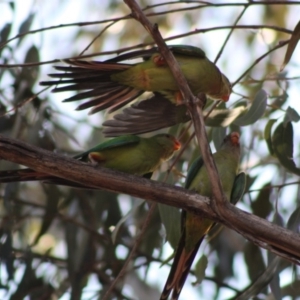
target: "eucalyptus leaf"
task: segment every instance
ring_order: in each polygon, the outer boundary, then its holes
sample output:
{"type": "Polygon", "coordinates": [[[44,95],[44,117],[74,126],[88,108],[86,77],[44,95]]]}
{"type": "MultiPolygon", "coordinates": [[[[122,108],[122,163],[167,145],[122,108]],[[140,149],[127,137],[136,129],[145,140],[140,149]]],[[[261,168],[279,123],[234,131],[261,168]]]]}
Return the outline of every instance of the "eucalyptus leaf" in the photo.
{"type": "Polygon", "coordinates": [[[295,163],[293,160],[293,127],[291,122],[289,122],[285,125],[284,123],[280,123],[276,129],[272,137],[272,146],[274,150],[275,155],[283,166],[289,171],[299,176],[300,176],[300,169],[296,167],[295,163]]]}
{"type": "Polygon", "coordinates": [[[291,121],[292,122],[298,122],[300,119],[300,117],[296,110],[292,108],[289,106],[286,111],[286,113],[284,118],[284,122],[285,124],[291,121]]]}
{"type": "Polygon", "coordinates": [[[274,155],[274,150],[272,144],[272,138],[271,133],[273,125],[275,124],[277,120],[275,119],[270,119],[267,124],[264,131],[264,137],[266,141],[269,151],[271,155],[274,155]]]}
{"type": "Polygon", "coordinates": [[[205,271],[207,267],[208,263],[208,260],[206,255],[202,255],[200,259],[197,261],[195,269],[195,275],[197,279],[196,282],[193,282],[193,285],[196,285],[201,284],[201,283],[205,277],[205,271]]]}
{"type": "Polygon", "coordinates": [[[47,195],[47,200],[46,198],[47,203],[45,209],[45,213],[42,219],[42,224],[40,229],[31,246],[36,245],[41,237],[46,233],[54,221],[57,215],[58,211],[58,205],[61,194],[57,186],[53,185],[51,187],[46,185],[42,185],[42,186],[45,191],[45,195],[47,195]]]}
{"type": "Polygon", "coordinates": [[[226,135],[226,127],[221,127],[221,126],[219,127],[214,127],[212,130],[212,140],[214,144],[217,151],[219,150],[223,142],[226,135]]]}
{"type": "Polygon", "coordinates": [[[288,63],[289,62],[296,47],[299,41],[300,37],[300,20],[295,27],[289,42],[282,66],[281,65],[280,71],[282,71],[288,63]]]}
{"type": "MultiPolygon", "coordinates": [[[[279,257],[275,257],[262,274],[258,277],[256,277],[255,281],[251,284],[240,294],[236,297],[233,299],[238,300],[251,299],[259,293],[261,293],[264,287],[265,287],[269,284],[273,277],[276,271],[281,260],[279,257]]],[[[248,264],[249,267],[249,264],[255,265],[254,264],[253,260],[250,260],[248,264]]]]}
{"type": "Polygon", "coordinates": [[[158,207],[161,220],[165,228],[166,232],[166,238],[174,250],[175,249],[176,249],[180,239],[181,233],[181,214],[178,208],[162,204],[158,204],[158,207]]]}
{"type": "MultiPolygon", "coordinates": [[[[244,106],[240,106],[232,109],[216,109],[212,111],[205,121],[206,126],[215,127],[221,126],[223,127],[227,127],[232,123],[234,123],[236,119],[242,115],[248,114],[247,113],[247,108],[244,106]]],[[[207,114],[207,112],[204,112],[204,118],[207,114]]]]}
{"type": "MultiPolygon", "coordinates": [[[[279,266],[280,266],[279,261],[276,269],[274,272],[274,274],[272,279],[270,282],[270,288],[275,299],[276,300],[281,300],[282,298],[282,294],[280,284],[280,279],[279,274],[280,276],[280,270],[279,266]]],[[[278,212],[276,212],[273,217],[273,222],[278,225],[283,226],[283,220],[281,216],[278,212]]],[[[267,255],[268,261],[268,267],[270,264],[271,266],[274,259],[278,259],[276,255],[273,253],[269,251],[268,251],[267,255]]]]}
{"type": "MultiPolygon", "coordinates": [[[[2,29],[1,28],[0,35],[0,42],[3,46],[4,44],[7,40],[9,36],[12,26],[12,24],[10,23],[6,23],[2,29]]],[[[5,47],[0,47],[0,55],[1,53],[4,48],[5,47]]]]}
{"type": "Polygon", "coordinates": [[[266,92],[262,89],[260,90],[259,90],[254,99],[247,113],[246,113],[237,119],[233,122],[235,125],[242,126],[246,126],[254,123],[262,117],[265,111],[268,97],[266,92]]]}
{"type": "Polygon", "coordinates": [[[256,199],[251,203],[251,207],[254,214],[262,218],[266,218],[271,212],[273,208],[273,207],[270,201],[271,185],[270,181],[263,186],[262,186],[258,195],[256,199]]]}
{"type": "Polygon", "coordinates": [[[115,227],[113,232],[112,233],[112,240],[115,245],[117,238],[119,232],[122,227],[129,219],[133,217],[140,208],[140,206],[144,205],[144,201],[143,201],[138,204],[132,209],[124,216],[122,217],[115,227]]]}
{"type": "MultiPolygon", "coordinates": [[[[35,16],[32,12],[31,14],[28,15],[27,19],[23,21],[23,22],[20,26],[19,28],[18,35],[24,34],[29,31],[32,24],[33,20],[35,16]]],[[[18,41],[18,45],[19,45],[25,36],[21,36],[23,37],[20,37],[18,41]]]]}
{"type": "Polygon", "coordinates": [[[290,217],[287,223],[287,228],[295,232],[299,233],[300,231],[300,206],[298,206],[293,212],[290,217]]]}

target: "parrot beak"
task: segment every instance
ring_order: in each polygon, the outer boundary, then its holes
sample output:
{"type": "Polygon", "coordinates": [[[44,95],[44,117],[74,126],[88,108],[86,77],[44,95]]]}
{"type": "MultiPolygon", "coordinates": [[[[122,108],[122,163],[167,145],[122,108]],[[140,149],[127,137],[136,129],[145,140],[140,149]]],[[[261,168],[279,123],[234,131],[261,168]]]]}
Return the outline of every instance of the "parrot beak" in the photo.
{"type": "Polygon", "coordinates": [[[174,140],[174,150],[176,151],[180,149],[181,148],[181,144],[175,137],[174,140]]]}
{"type": "Polygon", "coordinates": [[[232,132],[230,136],[231,143],[234,145],[239,145],[239,142],[240,136],[238,132],[232,132]]]}
{"type": "Polygon", "coordinates": [[[226,95],[221,98],[224,102],[227,102],[229,100],[230,96],[231,95],[226,95]]]}

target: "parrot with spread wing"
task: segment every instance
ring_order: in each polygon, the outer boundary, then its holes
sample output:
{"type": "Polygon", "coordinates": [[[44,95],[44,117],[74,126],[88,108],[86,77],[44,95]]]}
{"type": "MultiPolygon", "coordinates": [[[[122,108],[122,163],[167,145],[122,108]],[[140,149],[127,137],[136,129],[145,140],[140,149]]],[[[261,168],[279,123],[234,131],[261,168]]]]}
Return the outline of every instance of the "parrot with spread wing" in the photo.
{"type": "MultiPolygon", "coordinates": [[[[95,165],[121,171],[127,173],[149,177],[149,175],[158,168],[161,163],[171,158],[175,151],[179,150],[181,146],[180,142],[173,136],[168,134],[159,134],[149,138],[144,138],[133,135],[122,136],[104,142],[85,152],[74,157],[79,160],[86,162],[90,162],[95,165]]],[[[67,180],[36,171],[32,169],[22,169],[18,170],[0,171],[0,183],[23,181],[43,180],[52,183],[74,186],[80,186],[67,180]]]]}
{"type": "MultiPolygon", "coordinates": [[[[92,108],[90,114],[109,108],[109,112],[115,111],[134,100],[146,91],[154,92],[157,95],[162,95],[172,102],[177,104],[182,104],[183,100],[177,84],[166,62],[159,52],[157,46],[150,49],[133,51],[102,62],[98,61],[87,61],[75,59],[64,60],[71,66],[55,66],[62,73],[49,74],[49,76],[57,79],[52,81],[44,81],[39,84],[44,86],[55,85],[60,86],[53,89],[52,92],[75,91],[80,91],[79,93],[64,100],[66,102],[88,99],[88,101],[81,104],[76,109],[81,110],[88,108],[92,108]],[[121,63],[122,61],[136,58],[143,58],[143,62],[132,64],[121,63]]],[[[220,100],[227,101],[231,93],[231,86],[229,81],[225,75],[221,73],[217,66],[207,58],[205,52],[199,48],[186,45],[170,45],[169,48],[175,56],[184,75],[194,95],[204,93],[209,97],[215,100],[220,100]]]]}
{"type": "MultiPolygon", "coordinates": [[[[214,225],[213,221],[183,210],[182,215],[182,234],[177,248],[172,266],[162,294],[160,300],[167,300],[172,291],[172,300],[178,299],[194,259],[197,253],[201,243],[206,235],[214,225]]],[[[213,155],[225,195],[228,200],[232,197],[232,193],[237,174],[238,173],[240,153],[239,135],[237,132],[233,132],[226,136],[222,145],[218,151],[213,155]]],[[[185,186],[187,189],[195,191],[204,196],[212,198],[213,194],[207,171],[202,159],[198,158],[193,164],[188,173],[185,186]]]]}
{"type": "MultiPolygon", "coordinates": [[[[113,119],[108,120],[103,123],[103,134],[107,137],[113,137],[128,134],[140,134],[154,131],[181,123],[184,123],[191,120],[191,118],[188,112],[186,105],[176,105],[172,103],[161,94],[155,93],[152,97],[133,104],[129,107],[123,109],[121,113],[113,115],[113,119]]],[[[205,125],[219,127],[221,126],[226,127],[236,119],[247,112],[247,110],[244,105],[229,109],[215,109],[208,114],[207,110],[203,112],[205,119],[205,125]]]]}

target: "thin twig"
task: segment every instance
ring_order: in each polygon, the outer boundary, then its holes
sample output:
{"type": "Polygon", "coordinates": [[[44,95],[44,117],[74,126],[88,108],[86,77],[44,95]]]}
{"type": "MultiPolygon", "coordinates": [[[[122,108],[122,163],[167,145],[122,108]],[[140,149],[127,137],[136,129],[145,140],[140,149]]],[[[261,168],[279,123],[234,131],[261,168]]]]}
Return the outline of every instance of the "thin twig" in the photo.
{"type": "Polygon", "coordinates": [[[103,297],[103,300],[108,300],[111,293],[114,289],[118,281],[124,276],[127,271],[127,268],[132,259],[136,252],[136,251],[140,244],[144,236],[145,230],[147,229],[157,205],[158,204],[155,203],[151,204],[145,220],[141,229],[141,231],[137,237],[136,236],[135,242],[128,256],[127,257],[125,262],[117,276],[111,284],[110,286],[103,297]]]}

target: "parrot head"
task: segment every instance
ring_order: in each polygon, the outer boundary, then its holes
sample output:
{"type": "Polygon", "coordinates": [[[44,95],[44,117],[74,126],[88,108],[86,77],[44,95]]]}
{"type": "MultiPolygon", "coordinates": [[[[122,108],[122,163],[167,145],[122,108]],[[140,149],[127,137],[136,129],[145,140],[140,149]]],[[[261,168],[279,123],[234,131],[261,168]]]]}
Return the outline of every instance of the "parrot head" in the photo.
{"type": "Polygon", "coordinates": [[[239,146],[239,142],[240,136],[238,132],[233,132],[229,135],[229,139],[230,139],[232,145],[239,146]]]}
{"type": "Polygon", "coordinates": [[[222,144],[221,148],[228,148],[232,149],[232,151],[236,152],[240,152],[240,136],[238,132],[233,132],[226,136],[222,144]]]}
{"type": "Polygon", "coordinates": [[[180,149],[181,148],[181,144],[174,136],[167,134],[159,134],[155,136],[156,141],[164,150],[164,160],[168,160],[169,159],[173,156],[174,152],[180,149]]]}
{"type": "Polygon", "coordinates": [[[232,91],[231,83],[225,75],[221,73],[222,84],[220,90],[219,89],[218,93],[213,93],[215,94],[210,93],[209,96],[214,99],[221,100],[225,102],[226,102],[230,99],[229,98],[232,91]]]}

